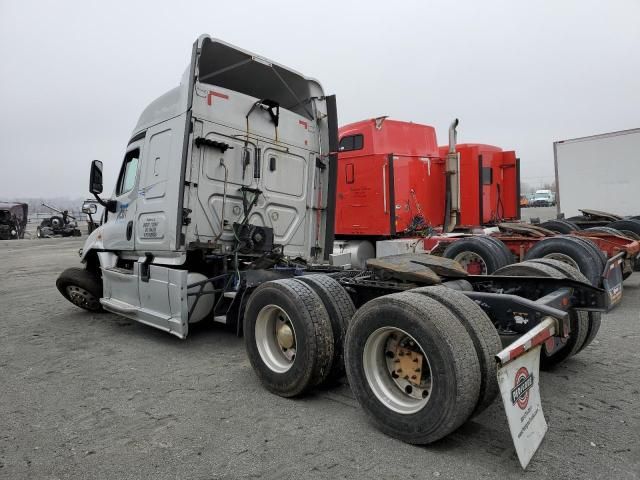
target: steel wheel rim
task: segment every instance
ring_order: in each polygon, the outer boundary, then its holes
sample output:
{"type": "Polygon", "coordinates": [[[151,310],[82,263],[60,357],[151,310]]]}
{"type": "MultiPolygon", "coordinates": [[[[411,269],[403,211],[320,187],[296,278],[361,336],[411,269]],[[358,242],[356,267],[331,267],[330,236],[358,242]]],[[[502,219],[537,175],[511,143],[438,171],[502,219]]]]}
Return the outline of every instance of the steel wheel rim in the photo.
{"type": "Polygon", "coordinates": [[[474,252],[470,251],[464,251],[455,256],[453,260],[459,263],[465,270],[469,272],[468,267],[473,264],[479,264],[481,270],[479,274],[485,275],[488,274],[488,268],[486,263],[484,259],[478,254],[474,252]]]}
{"type": "Polygon", "coordinates": [[[575,260],[567,255],[560,253],[551,253],[544,256],[543,258],[545,258],[559,261],[572,267],[579,271],[581,270],[575,260]]]}
{"type": "Polygon", "coordinates": [[[98,299],[90,292],[83,288],[75,285],[68,285],[66,289],[70,301],[74,304],[82,308],[95,309],[99,303],[98,299]]]}
{"type": "Polygon", "coordinates": [[[413,337],[403,330],[393,327],[382,327],[371,334],[366,341],[363,352],[363,367],[367,381],[376,398],[386,407],[395,412],[406,415],[413,414],[424,408],[429,400],[433,385],[430,365],[422,347],[413,337]],[[411,380],[409,376],[412,372],[406,372],[409,379],[395,374],[399,364],[398,354],[392,357],[389,353],[397,353],[399,346],[402,350],[404,345],[422,356],[422,362],[418,364],[420,369],[420,384],[415,384],[416,380],[411,380]]]}
{"type": "Polygon", "coordinates": [[[296,336],[294,327],[288,315],[281,307],[272,304],[264,307],[258,313],[255,326],[255,339],[257,348],[260,356],[265,365],[271,370],[277,373],[285,373],[292,367],[295,361],[297,350],[296,336]]]}

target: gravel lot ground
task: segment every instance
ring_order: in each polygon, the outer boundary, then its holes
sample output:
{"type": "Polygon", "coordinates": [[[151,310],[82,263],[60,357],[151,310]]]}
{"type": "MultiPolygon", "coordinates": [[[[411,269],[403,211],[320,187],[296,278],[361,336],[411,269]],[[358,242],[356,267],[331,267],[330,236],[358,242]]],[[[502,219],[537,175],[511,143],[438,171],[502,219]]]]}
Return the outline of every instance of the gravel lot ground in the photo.
{"type": "Polygon", "coordinates": [[[260,386],[246,358],[242,341],[220,326],[199,327],[184,341],[112,314],[90,315],[67,302],[54,287],[59,271],[78,264],[79,239],[0,241],[0,315],[0,477],[9,479],[100,478],[188,479],[249,478],[281,479],[298,478],[469,478],[640,478],[640,273],[625,282],[625,297],[621,306],[605,318],[599,336],[588,348],[552,373],[542,373],[542,395],[550,432],[526,473],[522,473],[513,449],[501,404],[497,403],[444,440],[427,447],[410,446],[385,436],[369,424],[346,386],[316,392],[302,399],[288,400],[269,394],[260,386]]]}

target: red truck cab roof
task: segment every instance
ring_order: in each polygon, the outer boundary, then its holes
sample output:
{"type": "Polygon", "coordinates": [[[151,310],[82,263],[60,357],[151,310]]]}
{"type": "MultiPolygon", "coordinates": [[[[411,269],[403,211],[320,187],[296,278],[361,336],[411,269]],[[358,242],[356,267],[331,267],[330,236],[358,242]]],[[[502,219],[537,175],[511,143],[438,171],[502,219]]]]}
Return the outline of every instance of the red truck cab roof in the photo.
{"type": "Polygon", "coordinates": [[[397,155],[411,155],[427,157],[438,157],[438,149],[435,129],[431,126],[414,123],[388,119],[384,117],[365,120],[346,125],[339,129],[340,145],[339,152],[346,156],[355,155],[353,156],[393,153],[397,155]]]}
{"type": "MultiPolygon", "coordinates": [[[[377,238],[388,238],[400,235],[410,235],[427,226],[440,227],[445,217],[446,177],[445,160],[448,146],[438,147],[435,129],[431,126],[379,117],[345,125],[339,129],[339,139],[335,233],[338,238],[362,237],[377,238]]],[[[465,143],[456,145],[459,161],[460,203],[459,228],[491,224],[519,217],[519,170],[515,152],[505,152],[500,147],[479,143],[465,143]]]]}

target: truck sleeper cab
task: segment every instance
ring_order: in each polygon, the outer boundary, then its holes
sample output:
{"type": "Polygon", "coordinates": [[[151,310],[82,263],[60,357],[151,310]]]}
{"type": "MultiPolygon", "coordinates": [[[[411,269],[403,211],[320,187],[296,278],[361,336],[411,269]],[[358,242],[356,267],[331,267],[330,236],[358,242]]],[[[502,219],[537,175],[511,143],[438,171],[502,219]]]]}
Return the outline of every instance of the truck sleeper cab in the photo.
{"type": "MultiPolygon", "coordinates": [[[[188,334],[188,323],[197,321],[213,310],[212,295],[200,303],[198,311],[189,317],[187,285],[213,276],[219,272],[247,268],[258,259],[272,255],[321,261],[327,252],[325,218],[333,209],[329,194],[329,123],[334,120],[328,108],[334,100],[325,96],[319,83],[285,67],[203,35],[194,46],[191,64],[184,74],[180,85],[152,102],[142,113],[129,141],[112,198],[107,203],[107,221],[90,235],[83,249],[82,260],[100,269],[104,293],[99,300],[103,308],[154,326],[183,338],[188,334]]],[[[226,322],[225,315],[216,311],[216,319],[226,322]]],[[[223,311],[225,306],[222,301],[217,310],[223,311]]]]}

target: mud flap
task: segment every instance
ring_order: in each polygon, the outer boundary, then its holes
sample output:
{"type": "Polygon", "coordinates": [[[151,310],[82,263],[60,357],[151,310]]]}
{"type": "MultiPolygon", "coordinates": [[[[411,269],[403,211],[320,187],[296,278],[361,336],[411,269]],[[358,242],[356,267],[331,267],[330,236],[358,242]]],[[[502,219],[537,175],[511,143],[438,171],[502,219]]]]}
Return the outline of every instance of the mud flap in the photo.
{"type": "Polygon", "coordinates": [[[539,345],[498,368],[497,374],[501,395],[514,445],[522,468],[526,468],[542,441],[548,428],[546,421],[543,414],[539,386],[539,363],[541,346],[539,345]]]}
{"type": "Polygon", "coordinates": [[[607,293],[608,302],[607,307],[609,311],[612,308],[621,301],[623,293],[623,283],[622,266],[624,258],[624,252],[620,252],[620,253],[609,259],[606,264],[602,277],[602,282],[603,288],[607,293]]]}

